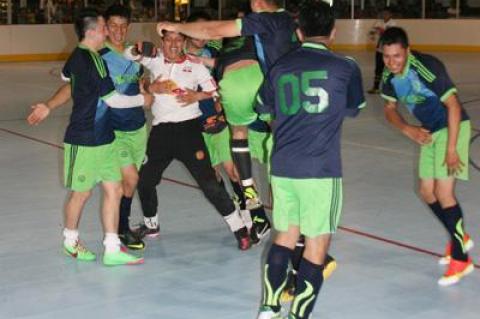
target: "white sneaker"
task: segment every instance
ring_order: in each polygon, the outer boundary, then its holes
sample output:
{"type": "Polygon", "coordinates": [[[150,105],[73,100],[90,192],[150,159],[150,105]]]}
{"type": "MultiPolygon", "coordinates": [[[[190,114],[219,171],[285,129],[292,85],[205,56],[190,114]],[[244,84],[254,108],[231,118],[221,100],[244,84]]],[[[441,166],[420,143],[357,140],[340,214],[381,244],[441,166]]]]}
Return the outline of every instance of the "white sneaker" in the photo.
{"type": "Polygon", "coordinates": [[[259,313],[257,319],[283,319],[283,318],[280,311],[277,312],[273,311],[271,307],[267,306],[262,306],[259,311],[259,313]]]}

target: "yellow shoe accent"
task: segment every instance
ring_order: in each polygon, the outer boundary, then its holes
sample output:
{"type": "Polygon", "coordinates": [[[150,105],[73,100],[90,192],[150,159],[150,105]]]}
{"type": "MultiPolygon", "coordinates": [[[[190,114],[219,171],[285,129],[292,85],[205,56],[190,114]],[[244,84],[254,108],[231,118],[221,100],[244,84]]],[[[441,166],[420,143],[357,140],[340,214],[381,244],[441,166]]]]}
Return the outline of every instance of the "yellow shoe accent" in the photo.
{"type": "Polygon", "coordinates": [[[328,279],[336,269],[337,267],[337,263],[335,259],[330,260],[325,266],[324,271],[323,269],[323,274],[324,280],[328,279]]]}

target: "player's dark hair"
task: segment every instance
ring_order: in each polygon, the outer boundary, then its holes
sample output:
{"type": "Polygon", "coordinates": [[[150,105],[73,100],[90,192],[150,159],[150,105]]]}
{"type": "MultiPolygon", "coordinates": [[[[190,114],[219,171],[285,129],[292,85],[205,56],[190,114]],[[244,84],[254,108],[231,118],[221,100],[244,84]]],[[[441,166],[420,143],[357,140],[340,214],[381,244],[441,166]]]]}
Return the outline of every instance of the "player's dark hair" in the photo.
{"type": "Polygon", "coordinates": [[[126,19],[129,24],[131,20],[131,12],[130,8],[127,7],[119,4],[114,4],[109,7],[106,10],[104,14],[105,19],[108,21],[111,17],[115,16],[120,17],[126,19]]]}
{"type": "Polygon", "coordinates": [[[278,7],[281,7],[283,5],[284,1],[282,0],[265,0],[269,3],[273,4],[278,7]]]}
{"type": "Polygon", "coordinates": [[[299,13],[299,27],[303,32],[306,37],[325,36],[330,36],[335,24],[334,9],[330,5],[323,1],[317,0],[312,0],[308,1],[304,1],[301,6],[299,13]]]}
{"type": "MultiPolygon", "coordinates": [[[[162,30],[162,38],[168,34],[169,33],[177,33],[175,32],[166,30],[162,30]]],[[[185,34],[181,33],[179,33],[183,38],[187,38],[185,34]]]]}
{"type": "Polygon", "coordinates": [[[96,28],[98,22],[98,18],[102,16],[96,9],[92,8],[83,8],[75,18],[74,27],[79,41],[82,41],[85,37],[86,32],[96,28]]]}
{"type": "Polygon", "coordinates": [[[282,6],[283,4],[283,0],[264,0],[266,3],[277,6],[278,7],[282,6]]]}
{"type": "Polygon", "coordinates": [[[208,21],[212,20],[211,16],[206,12],[204,11],[196,11],[189,15],[185,21],[188,22],[195,22],[199,20],[203,20],[208,21]]]}
{"type": "Polygon", "coordinates": [[[382,45],[386,45],[399,44],[405,49],[409,47],[409,42],[407,34],[405,30],[399,27],[390,27],[385,30],[380,39],[382,45]]]}

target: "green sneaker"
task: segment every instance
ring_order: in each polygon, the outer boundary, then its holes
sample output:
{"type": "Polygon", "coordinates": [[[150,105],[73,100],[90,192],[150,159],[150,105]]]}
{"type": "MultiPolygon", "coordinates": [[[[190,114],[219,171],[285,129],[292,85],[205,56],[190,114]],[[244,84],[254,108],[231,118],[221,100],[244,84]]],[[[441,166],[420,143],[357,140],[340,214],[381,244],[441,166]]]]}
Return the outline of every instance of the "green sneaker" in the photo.
{"type": "Polygon", "coordinates": [[[245,198],[246,209],[248,210],[252,210],[260,208],[263,205],[256,190],[253,186],[248,186],[243,190],[243,194],[245,198]]]}
{"type": "Polygon", "coordinates": [[[65,254],[74,258],[81,261],[95,261],[96,259],[96,254],[89,250],[79,242],[77,242],[75,246],[69,246],[64,244],[64,250],[65,254]]]}
{"type": "Polygon", "coordinates": [[[103,261],[104,265],[108,266],[123,265],[130,265],[143,264],[144,262],[144,258],[142,257],[137,257],[122,251],[117,251],[119,252],[111,253],[105,253],[103,257],[103,261]]]}

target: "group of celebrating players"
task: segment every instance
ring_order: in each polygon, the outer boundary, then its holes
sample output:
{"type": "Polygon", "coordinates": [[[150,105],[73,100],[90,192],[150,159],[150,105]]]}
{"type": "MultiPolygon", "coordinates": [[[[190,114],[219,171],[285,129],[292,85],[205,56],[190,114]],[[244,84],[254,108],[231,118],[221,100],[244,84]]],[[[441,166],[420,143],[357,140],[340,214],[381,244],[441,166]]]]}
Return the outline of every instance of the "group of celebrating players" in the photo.
{"type": "MultiPolygon", "coordinates": [[[[73,106],[64,141],[64,185],[71,190],[65,210],[64,239],[63,247],[67,255],[82,261],[93,261],[97,256],[80,242],[78,228],[82,210],[96,184],[101,183],[103,191],[102,222],[105,235],[103,261],[105,265],[127,265],[143,263],[143,258],[129,253],[127,249],[145,249],[144,237],[159,237],[160,225],[157,212],[158,200],[156,189],[166,168],[175,159],[184,164],[205,196],[220,214],[235,237],[241,251],[258,243],[269,234],[271,226],[252,176],[252,157],[268,166],[273,202],[272,222],[275,233],[264,268],[263,296],[258,319],[282,318],[281,300],[291,300],[288,319],[309,318],[324,280],[335,267],[335,260],[328,253],[331,236],[338,228],[343,202],[340,138],[343,120],[346,116],[355,117],[366,104],[360,68],[353,59],[333,52],[329,48],[336,34],[334,9],[322,0],[305,0],[296,18],[280,8],[277,0],[250,0],[252,12],[233,20],[213,21],[204,13],[192,14],[186,23],[161,22],[156,26],[162,44],[157,48],[150,42],[126,43],[131,12],[125,7],[113,4],[103,15],[92,9],[83,10],[74,23],[80,42],[65,64],[61,76],[67,82],[47,102],[35,104],[27,120],[31,124],[37,124],[47,118],[51,111],[72,99],[73,106]],[[137,189],[145,221],[137,228],[131,229],[129,223],[132,199],[137,189]],[[151,130],[147,133],[144,108],[150,108],[153,118],[151,130]],[[230,183],[234,192],[233,199],[226,190],[224,180],[230,183]]],[[[439,281],[440,286],[454,284],[473,270],[473,263],[467,252],[474,244],[464,230],[462,211],[454,195],[455,179],[468,179],[468,145],[470,130],[469,118],[458,101],[456,89],[439,59],[410,50],[407,34],[402,28],[392,27],[384,32],[380,43],[385,64],[381,93],[386,102],[384,110],[387,120],[409,138],[421,145],[419,172],[421,196],[449,232],[446,256],[440,260],[449,267],[439,281]],[[422,126],[409,125],[396,109],[403,103],[420,122],[422,126]]]]}

